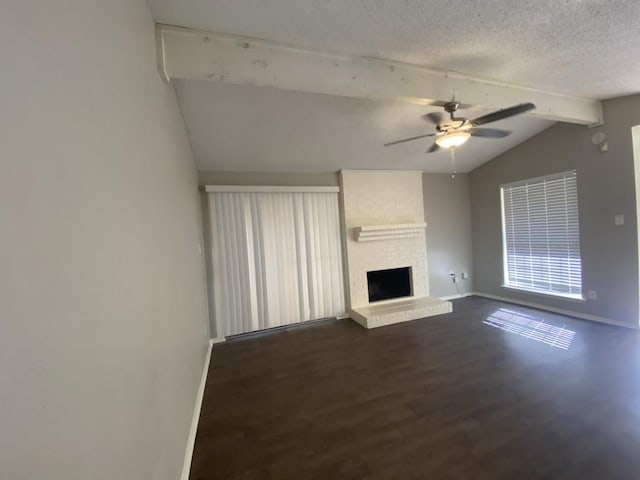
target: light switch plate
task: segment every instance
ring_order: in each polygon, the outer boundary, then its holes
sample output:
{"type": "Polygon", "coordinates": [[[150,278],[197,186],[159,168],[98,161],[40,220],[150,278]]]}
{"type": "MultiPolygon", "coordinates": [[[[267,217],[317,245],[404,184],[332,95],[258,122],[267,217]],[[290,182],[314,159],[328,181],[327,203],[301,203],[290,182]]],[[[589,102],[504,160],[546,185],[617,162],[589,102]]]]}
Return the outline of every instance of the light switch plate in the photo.
{"type": "Polygon", "coordinates": [[[614,218],[614,222],[616,226],[620,226],[624,225],[624,215],[622,214],[616,214],[614,218]]]}

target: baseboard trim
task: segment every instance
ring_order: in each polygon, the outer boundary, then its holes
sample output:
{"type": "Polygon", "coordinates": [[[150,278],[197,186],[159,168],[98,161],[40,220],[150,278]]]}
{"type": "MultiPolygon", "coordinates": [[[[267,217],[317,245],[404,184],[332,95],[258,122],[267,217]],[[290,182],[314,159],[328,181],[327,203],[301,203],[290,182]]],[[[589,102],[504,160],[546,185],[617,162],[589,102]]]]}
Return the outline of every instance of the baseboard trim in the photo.
{"type": "Polygon", "coordinates": [[[219,337],[215,338],[211,338],[210,341],[210,345],[213,345],[226,342],[226,338],[224,337],[219,337]]]}
{"type": "Polygon", "coordinates": [[[448,301],[463,298],[465,298],[473,294],[471,293],[461,293],[463,294],[458,294],[440,297],[437,298],[440,298],[442,300],[448,301]]]}
{"type": "Polygon", "coordinates": [[[572,311],[544,305],[532,302],[523,301],[516,299],[488,294],[481,292],[473,292],[468,295],[477,296],[504,302],[516,304],[537,309],[574,317],[585,320],[588,320],[619,327],[635,330],[639,330],[640,326],[634,326],[630,324],[603,317],[572,311]]]}
{"type": "Polygon", "coordinates": [[[211,339],[206,354],[200,383],[196,398],[189,437],[188,437],[183,466],[181,477],[181,480],[189,480],[190,471],[197,432],[205,389],[214,339],[211,339]]]}

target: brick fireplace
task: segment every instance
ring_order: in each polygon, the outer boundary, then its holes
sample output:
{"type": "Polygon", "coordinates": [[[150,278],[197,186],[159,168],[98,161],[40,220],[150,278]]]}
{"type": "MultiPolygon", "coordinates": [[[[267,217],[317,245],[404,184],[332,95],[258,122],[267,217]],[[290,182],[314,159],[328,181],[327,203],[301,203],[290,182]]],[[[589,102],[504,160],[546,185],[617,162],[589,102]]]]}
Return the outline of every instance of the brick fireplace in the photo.
{"type": "Polygon", "coordinates": [[[341,172],[342,213],[345,226],[345,251],[346,257],[347,295],[351,317],[366,328],[371,328],[414,319],[451,311],[451,303],[430,297],[427,272],[427,248],[425,242],[425,230],[422,187],[422,173],[418,171],[345,171],[341,172]],[[370,272],[403,269],[408,270],[410,290],[409,295],[370,302],[369,282],[370,272]]]}

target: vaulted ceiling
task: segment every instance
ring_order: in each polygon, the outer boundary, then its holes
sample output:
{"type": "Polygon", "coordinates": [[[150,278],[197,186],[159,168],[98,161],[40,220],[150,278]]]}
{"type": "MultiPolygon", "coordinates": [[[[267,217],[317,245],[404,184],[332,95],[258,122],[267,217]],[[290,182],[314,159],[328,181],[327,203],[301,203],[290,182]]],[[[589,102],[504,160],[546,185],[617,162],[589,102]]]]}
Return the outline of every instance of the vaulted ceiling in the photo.
{"type": "MultiPolygon", "coordinates": [[[[640,41],[640,1],[559,0],[470,2],[465,0],[403,0],[149,0],[157,22],[252,37],[308,49],[392,60],[471,75],[562,94],[601,99],[640,92],[640,63],[633,61],[640,41]]],[[[448,157],[442,152],[429,157],[423,153],[430,141],[384,149],[382,142],[426,132],[428,126],[418,117],[430,109],[404,103],[285,92],[257,87],[180,81],[177,88],[200,168],[232,170],[283,170],[326,171],[339,168],[423,168],[428,171],[447,171],[448,157]]],[[[524,115],[495,125],[515,131],[512,136],[496,141],[474,138],[459,151],[460,171],[469,170],[551,125],[549,121],[524,115]]]]}
{"type": "MultiPolygon", "coordinates": [[[[178,80],[176,86],[198,166],[202,170],[308,172],[326,172],[344,169],[416,169],[436,173],[451,172],[451,162],[448,151],[426,154],[434,139],[428,138],[384,148],[384,143],[433,131],[433,126],[419,117],[427,112],[443,110],[401,102],[379,101],[286,91],[269,88],[230,85],[222,83],[178,80]]],[[[554,122],[521,116],[493,123],[491,127],[511,129],[513,134],[503,139],[472,138],[456,152],[456,167],[458,172],[467,172],[550,126],[554,122]]],[[[488,112],[482,109],[472,109],[459,112],[474,118],[488,112]]]]}

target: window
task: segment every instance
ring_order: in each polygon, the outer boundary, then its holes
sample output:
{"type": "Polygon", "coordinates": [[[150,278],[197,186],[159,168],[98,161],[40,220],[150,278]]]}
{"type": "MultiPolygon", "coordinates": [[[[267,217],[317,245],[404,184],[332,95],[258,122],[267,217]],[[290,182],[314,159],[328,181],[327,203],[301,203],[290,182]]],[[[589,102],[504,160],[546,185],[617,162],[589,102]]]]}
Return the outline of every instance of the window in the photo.
{"type": "Polygon", "coordinates": [[[581,299],[582,291],[576,170],[539,178],[531,179],[501,186],[503,233],[504,286],[528,291],[581,299]]]}

